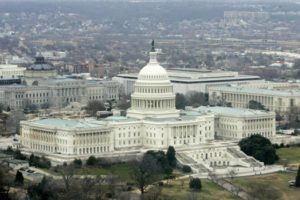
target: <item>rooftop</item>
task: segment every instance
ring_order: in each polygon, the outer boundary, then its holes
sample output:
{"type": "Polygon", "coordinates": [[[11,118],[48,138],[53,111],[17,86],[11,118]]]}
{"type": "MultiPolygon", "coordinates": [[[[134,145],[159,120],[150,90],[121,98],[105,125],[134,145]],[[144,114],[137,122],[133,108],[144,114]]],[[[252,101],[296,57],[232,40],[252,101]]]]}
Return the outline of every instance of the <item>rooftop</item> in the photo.
{"type": "Polygon", "coordinates": [[[272,89],[268,89],[250,88],[238,86],[221,86],[216,88],[219,90],[231,92],[243,93],[258,94],[264,95],[281,96],[300,96],[300,91],[298,90],[287,90],[287,91],[272,89]]]}
{"type": "Polygon", "coordinates": [[[18,65],[8,64],[0,64],[0,69],[16,69],[17,68],[24,69],[26,68],[18,67],[18,65]]]}
{"type": "Polygon", "coordinates": [[[191,112],[185,111],[182,113],[180,113],[180,117],[176,118],[178,117],[162,118],[156,118],[148,117],[144,119],[145,121],[156,122],[163,122],[167,123],[169,122],[173,122],[188,121],[195,120],[197,117],[202,116],[205,114],[203,113],[191,112]]]}
{"type": "Polygon", "coordinates": [[[130,118],[123,116],[110,116],[105,118],[101,121],[114,122],[126,122],[139,121],[136,119],[130,118]]]}
{"type": "Polygon", "coordinates": [[[49,126],[55,128],[80,128],[78,129],[85,128],[95,128],[104,126],[100,123],[98,123],[98,121],[90,119],[78,119],[80,120],[70,119],[52,118],[47,118],[43,119],[36,119],[32,121],[34,124],[38,125],[42,125],[49,126]]]}
{"type": "MultiPolygon", "coordinates": [[[[222,70],[214,71],[209,71],[207,70],[205,71],[197,69],[168,69],[167,72],[168,76],[172,83],[173,82],[186,82],[190,83],[197,82],[197,83],[204,82],[213,82],[222,80],[227,81],[237,80],[260,79],[260,77],[259,76],[247,75],[239,75],[238,72],[228,71],[220,71],[222,70]]],[[[138,74],[134,73],[129,73],[131,74],[118,74],[117,77],[122,77],[132,79],[137,79],[138,74]]]]}
{"type": "Polygon", "coordinates": [[[55,70],[54,66],[52,64],[48,63],[46,63],[44,57],[43,58],[40,54],[38,57],[36,57],[35,63],[29,66],[28,69],[29,70],[55,70]]]}
{"type": "Polygon", "coordinates": [[[202,113],[206,113],[219,114],[228,115],[247,116],[266,115],[268,115],[272,112],[268,112],[263,110],[257,110],[241,108],[223,107],[215,106],[217,107],[201,106],[200,107],[193,109],[196,111],[202,113]]]}

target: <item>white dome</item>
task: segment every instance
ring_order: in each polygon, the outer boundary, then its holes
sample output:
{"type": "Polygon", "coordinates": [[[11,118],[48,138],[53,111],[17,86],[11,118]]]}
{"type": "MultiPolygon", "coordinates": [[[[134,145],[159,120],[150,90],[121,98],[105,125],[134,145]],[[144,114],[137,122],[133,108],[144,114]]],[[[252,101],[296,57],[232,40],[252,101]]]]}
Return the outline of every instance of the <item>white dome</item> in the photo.
{"type": "Polygon", "coordinates": [[[138,76],[138,80],[134,83],[134,92],[131,96],[131,108],[127,112],[127,116],[129,117],[142,119],[147,117],[156,118],[162,118],[179,117],[179,111],[175,107],[175,95],[173,92],[173,86],[170,81],[168,77],[167,71],[161,66],[159,64],[156,58],[157,54],[154,50],[150,52],[150,58],[149,62],[140,72],[138,76]]]}
{"type": "Polygon", "coordinates": [[[146,66],[142,68],[138,76],[138,80],[169,80],[167,72],[157,61],[156,58],[157,53],[155,52],[150,52],[150,60],[148,64],[146,66]]]}

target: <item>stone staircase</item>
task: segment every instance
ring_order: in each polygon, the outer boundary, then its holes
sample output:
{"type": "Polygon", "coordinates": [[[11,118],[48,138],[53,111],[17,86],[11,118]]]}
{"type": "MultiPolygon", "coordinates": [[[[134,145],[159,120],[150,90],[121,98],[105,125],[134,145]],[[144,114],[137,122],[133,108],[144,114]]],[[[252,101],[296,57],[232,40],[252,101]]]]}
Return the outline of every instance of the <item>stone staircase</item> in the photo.
{"type": "Polygon", "coordinates": [[[192,158],[188,156],[184,153],[183,152],[179,153],[177,151],[176,156],[176,158],[178,162],[182,165],[186,165],[190,166],[193,170],[194,172],[203,173],[207,173],[211,170],[209,168],[204,165],[200,163],[196,163],[198,162],[196,161],[192,158]]]}
{"type": "Polygon", "coordinates": [[[234,157],[237,158],[239,158],[241,162],[247,163],[250,167],[260,167],[264,166],[264,164],[258,161],[252,157],[247,155],[241,151],[235,148],[228,148],[227,151],[230,154],[234,157]]]}

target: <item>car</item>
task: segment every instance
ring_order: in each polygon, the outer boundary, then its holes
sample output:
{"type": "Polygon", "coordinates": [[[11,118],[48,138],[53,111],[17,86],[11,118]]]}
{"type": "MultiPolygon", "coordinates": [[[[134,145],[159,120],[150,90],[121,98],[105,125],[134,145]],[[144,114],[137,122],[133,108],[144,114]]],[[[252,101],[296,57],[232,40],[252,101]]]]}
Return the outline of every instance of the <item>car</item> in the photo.
{"type": "Polygon", "coordinates": [[[297,182],[295,180],[292,180],[288,181],[288,184],[290,187],[295,186],[295,182],[297,182]]]}
{"type": "Polygon", "coordinates": [[[29,168],[27,167],[22,167],[18,170],[23,171],[25,171],[29,168]]]}
{"type": "Polygon", "coordinates": [[[27,170],[28,173],[34,173],[34,170],[27,170]]]}

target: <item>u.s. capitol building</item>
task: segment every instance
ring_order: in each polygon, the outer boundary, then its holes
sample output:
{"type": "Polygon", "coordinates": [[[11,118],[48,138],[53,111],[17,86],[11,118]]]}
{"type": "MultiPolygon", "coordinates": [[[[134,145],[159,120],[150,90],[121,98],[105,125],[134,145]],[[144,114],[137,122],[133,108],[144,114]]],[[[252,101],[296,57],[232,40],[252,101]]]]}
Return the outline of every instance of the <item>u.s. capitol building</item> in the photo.
{"type": "Polygon", "coordinates": [[[233,122],[236,118],[230,114],[221,115],[203,108],[180,111],[175,109],[175,97],[172,85],[165,70],[156,60],[157,55],[153,46],[148,63],[139,73],[131,100],[131,107],[127,112],[127,116],[116,115],[99,120],[93,118],[77,119],[49,118],[40,118],[21,122],[21,144],[24,151],[45,155],[54,160],[63,162],[76,158],[86,158],[91,155],[102,157],[112,157],[116,155],[120,156],[132,153],[140,153],[150,149],[157,150],[164,150],[173,145],[177,152],[177,158],[183,162],[193,160],[199,169],[208,169],[214,166],[261,166],[262,164],[240,152],[236,142],[231,142],[253,134],[268,133],[264,136],[272,137],[275,133],[275,126],[274,113],[266,112],[252,112],[243,108],[237,112],[243,119],[236,130],[233,122]],[[228,122],[229,126],[220,127],[219,123],[228,122]],[[219,142],[215,140],[216,135],[224,140],[219,142]],[[227,136],[226,128],[234,133],[227,136]],[[258,125],[262,130],[258,131],[258,125]],[[230,142],[225,141],[231,138],[230,142]]]}

